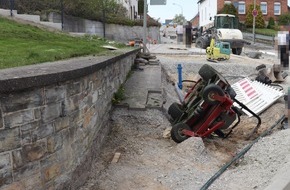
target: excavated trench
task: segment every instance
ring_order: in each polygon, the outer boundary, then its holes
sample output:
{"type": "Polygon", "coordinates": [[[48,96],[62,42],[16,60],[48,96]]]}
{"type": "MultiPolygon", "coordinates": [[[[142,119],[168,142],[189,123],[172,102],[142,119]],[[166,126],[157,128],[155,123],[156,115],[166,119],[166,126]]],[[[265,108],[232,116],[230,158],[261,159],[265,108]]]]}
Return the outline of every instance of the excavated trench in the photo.
{"type": "MultiPolygon", "coordinates": [[[[174,57],[162,56],[158,57],[162,64],[162,79],[165,99],[164,110],[148,109],[146,111],[132,110],[125,108],[115,108],[112,112],[110,124],[112,130],[103,147],[99,157],[92,167],[90,179],[86,183],[80,190],[91,190],[95,189],[102,190],[117,190],[122,189],[133,190],[137,189],[152,190],[165,190],[174,189],[187,190],[198,189],[227,162],[232,159],[234,155],[253,139],[246,140],[251,130],[256,126],[257,122],[255,118],[250,118],[247,116],[241,116],[241,122],[239,125],[228,138],[224,139],[214,136],[202,139],[197,137],[190,138],[183,142],[178,144],[173,141],[168,134],[170,130],[171,126],[166,110],[171,103],[178,100],[174,87],[171,83],[177,79],[175,69],[178,63],[174,62],[174,57]],[[118,159],[112,162],[115,155],[121,155],[118,159]]],[[[278,101],[266,111],[260,115],[262,120],[262,124],[254,138],[260,134],[279,119],[285,106],[283,101],[278,101]]],[[[184,66],[184,79],[192,79],[202,64],[192,64],[192,59],[188,57],[180,60],[184,66]]],[[[233,73],[228,73],[228,65],[214,65],[218,71],[229,76],[240,70],[240,75],[250,75],[252,71],[247,65],[240,65],[231,71],[233,73]]],[[[229,169],[234,169],[238,167],[238,162],[229,169]]],[[[215,189],[228,189],[217,185],[215,189]]],[[[232,80],[229,78],[230,83],[234,82],[236,78],[232,80]]]]}

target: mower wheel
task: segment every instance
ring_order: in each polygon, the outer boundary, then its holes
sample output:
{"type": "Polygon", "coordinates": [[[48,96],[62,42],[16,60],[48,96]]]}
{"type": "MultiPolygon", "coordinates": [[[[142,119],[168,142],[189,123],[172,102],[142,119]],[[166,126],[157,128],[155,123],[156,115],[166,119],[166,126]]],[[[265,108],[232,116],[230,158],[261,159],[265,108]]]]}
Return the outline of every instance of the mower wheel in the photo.
{"type": "Polygon", "coordinates": [[[219,102],[219,101],[214,99],[213,96],[216,95],[224,96],[224,93],[220,86],[219,86],[215,84],[208,84],[210,85],[206,86],[203,92],[203,96],[202,94],[204,101],[205,101],[210,104],[213,105],[218,104],[219,102]]]}
{"type": "Polygon", "coordinates": [[[177,143],[179,143],[189,138],[190,137],[186,135],[181,132],[185,129],[190,130],[190,128],[187,124],[183,123],[178,123],[174,125],[171,130],[171,138],[177,143]]]}
{"type": "Polygon", "coordinates": [[[215,76],[217,75],[217,71],[213,68],[207,64],[204,64],[200,69],[198,72],[200,76],[201,76],[203,80],[207,81],[211,79],[215,76]]]}
{"type": "Polygon", "coordinates": [[[168,110],[168,113],[174,121],[179,118],[180,118],[183,113],[182,106],[182,105],[175,102],[172,104],[171,104],[168,110]]]}

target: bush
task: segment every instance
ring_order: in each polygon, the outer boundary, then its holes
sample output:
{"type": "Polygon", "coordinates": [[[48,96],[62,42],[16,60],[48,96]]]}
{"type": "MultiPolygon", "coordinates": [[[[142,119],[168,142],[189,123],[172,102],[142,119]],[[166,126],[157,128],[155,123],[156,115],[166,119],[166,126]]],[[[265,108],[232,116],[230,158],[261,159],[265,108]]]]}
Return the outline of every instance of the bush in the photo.
{"type": "MultiPolygon", "coordinates": [[[[255,27],[258,28],[265,28],[265,22],[263,18],[262,11],[261,13],[260,6],[258,5],[256,5],[256,10],[258,10],[258,15],[256,16],[255,23],[255,27]]],[[[254,10],[254,6],[252,3],[247,9],[245,25],[247,26],[245,27],[252,27],[253,25],[253,18],[252,11],[254,10]]]]}
{"type": "Polygon", "coordinates": [[[281,25],[289,25],[290,23],[290,14],[288,13],[284,14],[283,14],[278,17],[278,24],[281,25]]]}
{"type": "Polygon", "coordinates": [[[270,29],[275,29],[275,22],[273,17],[270,17],[269,19],[267,28],[270,29]]]}
{"type": "Polygon", "coordinates": [[[227,14],[236,15],[234,16],[238,17],[238,13],[237,10],[232,3],[230,4],[224,4],[224,6],[222,10],[218,12],[220,13],[218,14],[227,14]]]}

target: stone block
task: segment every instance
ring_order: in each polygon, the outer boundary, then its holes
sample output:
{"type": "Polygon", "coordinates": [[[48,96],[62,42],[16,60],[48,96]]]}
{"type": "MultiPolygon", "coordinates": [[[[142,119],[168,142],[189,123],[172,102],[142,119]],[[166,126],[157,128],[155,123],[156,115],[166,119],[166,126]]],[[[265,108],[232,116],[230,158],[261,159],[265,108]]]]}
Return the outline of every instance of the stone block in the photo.
{"type": "Polygon", "coordinates": [[[0,172],[0,187],[4,185],[11,184],[13,182],[12,169],[1,169],[0,172]]]}
{"type": "Polygon", "coordinates": [[[3,153],[5,154],[0,154],[0,187],[6,184],[8,184],[12,183],[13,179],[12,172],[12,168],[10,158],[10,154],[8,153],[3,153]]]}
{"type": "Polygon", "coordinates": [[[94,126],[96,124],[97,120],[97,114],[96,114],[94,109],[91,109],[84,114],[83,127],[86,128],[90,128],[90,126],[94,126]]]}
{"type": "Polygon", "coordinates": [[[68,96],[73,96],[77,94],[81,93],[81,83],[79,82],[72,82],[68,84],[67,85],[67,92],[68,96]]]}
{"type": "Polygon", "coordinates": [[[68,113],[70,114],[70,113],[78,110],[79,108],[79,102],[81,98],[81,95],[79,94],[77,95],[75,95],[68,98],[65,103],[66,103],[68,113]]]}
{"type": "Polygon", "coordinates": [[[57,103],[53,104],[49,104],[41,109],[41,118],[44,123],[46,123],[54,120],[60,117],[61,115],[61,103],[57,103]]]}
{"type": "Polygon", "coordinates": [[[0,102],[4,113],[20,111],[21,110],[37,107],[41,106],[44,104],[43,95],[43,89],[39,88],[41,89],[38,89],[30,91],[21,92],[10,94],[4,95],[2,94],[0,98],[0,102]]]}
{"type": "Polygon", "coordinates": [[[39,171],[38,173],[36,173],[22,180],[25,187],[25,190],[34,190],[39,188],[40,190],[43,185],[41,174],[39,171]]]}
{"type": "Polygon", "coordinates": [[[40,124],[40,121],[36,121],[29,123],[21,126],[20,129],[21,127],[21,132],[31,131],[37,129],[40,124]]]}
{"type": "Polygon", "coordinates": [[[54,133],[54,122],[52,122],[50,123],[42,124],[41,122],[38,127],[38,128],[33,131],[32,130],[32,135],[34,139],[34,141],[37,140],[39,140],[48,136],[54,133]]]}
{"type": "Polygon", "coordinates": [[[52,165],[42,170],[44,181],[47,182],[56,177],[57,175],[58,177],[61,173],[61,165],[59,164],[55,164],[53,165],[52,165]]]}
{"type": "Polygon", "coordinates": [[[31,132],[32,131],[22,131],[21,134],[21,144],[23,145],[27,144],[32,143],[33,138],[31,132]]]}
{"type": "MultiPolygon", "coordinates": [[[[0,130],[3,129],[4,129],[5,125],[4,127],[4,122],[3,113],[1,108],[0,106],[0,130]]],[[[1,106],[1,103],[0,105],[1,106]]]]}
{"type": "Polygon", "coordinates": [[[12,128],[14,129],[9,129],[1,130],[0,135],[0,152],[3,152],[19,148],[21,145],[20,131],[19,128],[12,128]]]}
{"type": "Polygon", "coordinates": [[[99,95],[97,90],[93,91],[93,92],[91,96],[92,96],[92,104],[94,104],[98,101],[99,95]]]}
{"type": "Polygon", "coordinates": [[[18,182],[13,182],[12,184],[6,185],[1,188],[0,189],[3,190],[26,190],[24,184],[20,181],[18,182]]]}
{"type": "Polygon", "coordinates": [[[58,133],[54,135],[47,138],[47,147],[48,153],[52,153],[62,148],[63,144],[63,139],[61,131],[60,133],[58,133]]]}
{"type": "Polygon", "coordinates": [[[1,154],[0,155],[0,170],[8,168],[11,168],[10,154],[8,153],[3,153],[1,154]]]}
{"type": "Polygon", "coordinates": [[[66,93],[66,86],[51,86],[46,88],[45,89],[45,102],[46,104],[50,104],[52,103],[61,101],[65,99],[67,91],[66,93]]]}
{"type": "Polygon", "coordinates": [[[69,122],[70,118],[67,116],[65,117],[60,118],[55,121],[55,131],[57,132],[66,128],[69,127],[69,122]]]}
{"type": "Polygon", "coordinates": [[[28,183],[25,181],[31,178],[36,175],[36,176],[40,176],[40,166],[39,162],[28,162],[30,163],[26,163],[23,167],[18,168],[14,170],[14,180],[17,181],[21,181],[25,179],[24,183],[28,183]]]}
{"type": "Polygon", "coordinates": [[[18,169],[22,167],[28,162],[25,158],[23,154],[23,150],[21,149],[16,150],[12,151],[12,155],[13,167],[14,170],[18,169]]]}
{"type": "Polygon", "coordinates": [[[80,110],[78,110],[70,114],[69,119],[69,126],[73,126],[77,123],[78,123],[82,120],[83,116],[83,115],[80,110]]]}
{"type": "Polygon", "coordinates": [[[47,152],[47,147],[46,142],[42,141],[38,141],[32,144],[24,145],[23,148],[23,155],[25,160],[32,161],[38,160],[42,158],[47,152]]]}
{"type": "Polygon", "coordinates": [[[35,120],[34,111],[33,109],[28,109],[30,110],[25,110],[16,112],[12,112],[4,115],[4,123],[6,128],[11,128],[27,124],[34,121],[35,120]]]}

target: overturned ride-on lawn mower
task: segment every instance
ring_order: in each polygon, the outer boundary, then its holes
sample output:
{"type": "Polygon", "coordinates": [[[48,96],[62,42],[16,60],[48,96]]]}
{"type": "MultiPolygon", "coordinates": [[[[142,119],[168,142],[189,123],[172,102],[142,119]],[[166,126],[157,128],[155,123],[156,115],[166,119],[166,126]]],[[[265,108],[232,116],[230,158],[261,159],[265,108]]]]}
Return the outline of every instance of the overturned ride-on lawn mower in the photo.
{"type": "Polygon", "coordinates": [[[175,102],[169,107],[168,112],[173,121],[173,126],[171,130],[171,137],[175,142],[179,143],[190,137],[196,136],[199,137],[207,137],[214,133],[222,138],[226,138],[239,123],[242,112],[239,108],[232,105],[235,101],[241,108],[246,110],[259,120],[257,125],[250,134],[251,135],[256,132],[261,123],[261,118],[236,99],[235,100],[236,93],[224,77],[209,65],[205,64],[200,69],[198,72],[201,78],[197,81],[192,81],[194,84],[186,94],[182,103],[175,102]],[[225,129],[229,129],[226,135],[224,132],[225,129]]]}

